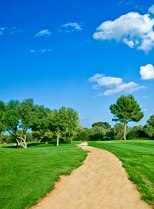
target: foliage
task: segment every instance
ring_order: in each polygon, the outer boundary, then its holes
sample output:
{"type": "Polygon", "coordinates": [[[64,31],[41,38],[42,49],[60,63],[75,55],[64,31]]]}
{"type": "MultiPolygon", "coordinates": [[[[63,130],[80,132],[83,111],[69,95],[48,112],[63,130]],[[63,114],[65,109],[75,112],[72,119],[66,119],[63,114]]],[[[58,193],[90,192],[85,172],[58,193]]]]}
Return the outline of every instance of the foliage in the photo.
{"type": "MultiPolygon", "coordinates": [[[[31,138],[41,142],[42,140],[47,142],[55,139],[56,136],[57,145],[59,145],[59,140],[68,141],[72,141],[76,134],[76,130],[79,124],[79,119],[78,114],[75,110],[71,108],[67,108],[63,107],[58,110],[51,110],[43,106],[35,105],[33,99],[27,99],[21,102],[17,100],[12,100],[5,104],[0,100],[0,133],[4,132],[8,132],[12,138],[16,141],[17,146],[27,148],[27,134],[32,132],[31,138]]],[[[3,141],[1,136],[1,142],[3,141]]]]}
{"type": "Polygon", "coordinates": [[[96,122],[92,124],[93,129],[95,127],[101,127],[105,129],[110,129],[111,127],[111,125],[107,122],[96,122]]]}
{"type": "Polygon", "coordinates": [[[27,99],[22,102],[21,102],[17,100],[13,100],[9,101],[6,105],[5,110],[3,114],[3,118],[2,121],[4,125],[4,130],[9,132],[12,137],[16,140],[17,146],[21,146],[22,147],[27,148],[27,133],[28,131],[31,127],[35,119],[36,115],[36,104],[35,106],[32,99],[27,99]]]}
{"type": "Polygon", "coordinates": [[[1,101],[0,102],[0,134],[3,130],[4,132],[5,127],[4,129],[3,118],[5,110],[5,103],[1,101]]]}
{"type": "Polygon", "coordinates": [[[109,138],[110,138],[111,129],[111,125],[107,122],[96,122],[92,124],[92,128],[90,129],[89,130],[89,140],[95,141],[96,140],[105,140],[109,138]]]}
{"type": "Polygon", "coordinates": [[[141,126],[134,126],[134,127],[130,129],[129,133],[127,134],[127,138],[129,139],[133,139],[136,138],[134,139],[141,138],[139,139],[144,138],[148,138],[148,134],[145,132],[145,128],[144,127],[140,125],[141,126]]]}
{"type": "Polygon", "coordinates": [[[21,149],[1,148],[0,151],[1,158],[0,159],[1,170],[0,175],[0,179],[4,179],[0,183],[0,189],[1,193],[0,200],[0,209],[19,209],[28,208],[36,203],[39,199],[43,197],[54,188],[54,184],[60,177],[62,175],[70,174],[73,169],[80,166],[86,156],[85,152],[76,146],[72,144],[62,145],[58,149],[54,146],[50,145],[46,145],[42,143],[34,143],[29,145],[29,150],[21,149]]]}
{"type": "Polygon", "coordinates": [[[40,142],[44,141],[42,142],[47,142],[51,141],[53,137],[53,133],[49,130],[49,121],[50,123],[49,116],[51,112],[52,114],[52,110],[48,109],[49,108],[44,108],[44,106],[37,106],[36,111],[36,113],[37,117],[35,117],[35,121],[33,123],[31,127],[32,131],[32,134],[35,139],[36,137],[36,140],[40,142]]]}
{"type": "Polygon", "coordinates": [[[154,145],[153,141],[141,141],[137,140],[139,141],[132,140],[134,141],[121,141],[99,142],[100,143],[94,142],[90,142],[89,145],[99,148],[104,149],[113,153],[114,154],[122,161],[123,165],[128,173],[131,180],[137,185],[138,189],[142,194],[142,198],[149,203],[154,207],[154,145]]]}
{"type": "Polygon", "coordinates": [[[79,124],[79,122],[78,113],[74,110],[75,109],[62,107],[58,110],[54,110],[54,111],[50,113],[49,118],[49,127],[50,131],[52,131],[56,138],[56,142],[57,146],[59,146],[59,142],[62,138],[67,141],[69,139],[71,142],[76,133],[76,130],[79,124]]]}
{"type": "Polygon", "coordinates": [[[107,131],[108,130],[104,128],[99,126],[93,126],[95,127],[91,128],[89,134],[90,132],[90,140],[93,140],[91,141],[96,140],[104,140],[106,136],[107,131]]]}
{"type": "Polygon", "coordinates": [[[154,137],[154,129],[151,125],[147,124],[143,127],[143,129],[146,135],[147,134],[150,138],[153,137],[154,137]]]}
{"type": "MultiPolygon", "coordinates": [[[[123,136],[124,124],[120,123],[116,123],[114,126],[113,130],[114,132],[114,139],[118,140],[122,140],[123,138],[123,136]]],[[[128,131],[128,128],[127,129],[128,131]]]]}
{"type": "Polygon", "coordinates": [[[150,117],[147,122],[148,123],[144,126],[144,130],[146,134],[150,137],[154,137],[154,115],[150,116],[150,117]]]}
{"type": "Polygon", "coordinates": [[[137,122],[141,120],[143,116],[143,112],[141,112],[141,109],[139,105],[132,95],[128,95],[130,96],[123,96],[119,97],[116,103],[117,104],[112,104],[110,107],[111,112],[114,116],[114,121],[119,121],[119,122],[124,124],[124,133],[123,138],[126,139],[126,126],[128,122],[132,121],[137,122]]]}
{"type": "Polygon", "coordinates": [[[76,130],[76,137],[75,135],[74,140],[79,141],[88,141],[90,138],[89,129],[87,128],[83,128],[82,126],[78,126],[76,130]]]}

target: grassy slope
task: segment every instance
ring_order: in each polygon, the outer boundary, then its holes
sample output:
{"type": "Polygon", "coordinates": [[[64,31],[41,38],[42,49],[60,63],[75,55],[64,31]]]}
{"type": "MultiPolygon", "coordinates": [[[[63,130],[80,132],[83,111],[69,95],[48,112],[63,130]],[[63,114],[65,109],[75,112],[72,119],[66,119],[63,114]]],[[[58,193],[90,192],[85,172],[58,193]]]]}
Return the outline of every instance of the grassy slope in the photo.
{"type": "Polygon", "coordinates": [[[122,162],[131,180],[137,185],[138,189],[142,194],[142,198],[149,203],[154,207],[154,141],[112,141],[108,142],[90,142],[89,145],[107,150],[115,154],[122,162]]]}
{"type": "Polygon", "coordinates": [[[17,209],[22,209],[27,208],[31,206],[36,203],[39,198],[44,196],[54,187],[54,183],[58,180],[60,175],[69,174],[74,168],[79,167],[86,156],[85,152],[73,145],[62,145],[58,148],[51,145],[43,145],[38,147],[34,146],[27,149],[3,148],[0,149],[0,209],[11,209],[9,208],[17,209]]]}

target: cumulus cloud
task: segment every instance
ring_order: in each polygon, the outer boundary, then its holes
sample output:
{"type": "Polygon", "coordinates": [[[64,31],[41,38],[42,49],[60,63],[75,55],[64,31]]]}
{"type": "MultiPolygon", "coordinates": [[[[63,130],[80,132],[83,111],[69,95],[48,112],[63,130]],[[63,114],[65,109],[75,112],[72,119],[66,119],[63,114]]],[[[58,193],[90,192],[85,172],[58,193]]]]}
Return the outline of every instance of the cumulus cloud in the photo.
{"type": "Polygon", "coordinates": [[[50,29],[44,29],[40,31],[35,34],[35,37],[48,37],[52,35],[52,33],[48,30],[50,29]]]}
{"type": "Polygon", "coordinates": [[[154,14],[154,5],[153,5],[148,9],[148,13],[152,14],[153,16],[154,14]]]}
{"type": "Polygon", "coordinates": [[[144,66],[142,66],[140,67],[140,71],[141,79],[144,80],[149,80],[154,79],[154,66],[152,64],[148,64],[144,66]]]}
{"type": "Polygon", "coordinates": [[[138,90],[139,89],[143,88],[143,86],[141,86],[138,84],[134,82],[130,82],[128,83],[124,83],[120,85],[119,85],[115,88],[114,89],[106,90],[104,93],[105,96],[107,96],[117,93],[122,92],[131,93],[138,90]]]}
{"type": "Polygon", "coordinates": [[[123,15],[116,19],[112,21],[106,21],[101,24],[93,35],[94,40],[115,40],[118,42],[122,42],[124,43],[131,48],[136,48],[140,50],[142,50],[146,52],[150,51],[154,46],[154,29],[153,31],[154,23],[154,19],[148,14],[146,14],[142,15],[136,12],[130,12],[130,13],[123,15]]]}
{"type": "Polygon", "coordinates": [[[92,82],[96,82],[96,85],[92,87],[96,88],[105,87],[110,87],[117,86],[121,84],[122,84],[122,80],[123,79],[109,76],[107,76],[100,74],[95,74],[93,77],[89,78],[89,81],[92,82]]]}
{"type": "Polygon", "coordinates": [[[68,22],[70,23],[63,24],[62,27],[63,28],[67,30],[68,32],[75,31],[81,31],[82,29],[81,24],[80,24],[76,22],[68,22]]]}
{"type": "Polygon", "coordinates": [[[99,89],[104,87],[106,89],[103,93],[104,96],[107,96],[115,94],[121,92],[131,93],[139,89],[144,88],[144,86],[140,86],[140,85],[134,82],[132,82],[124,83],[122,78],[113,77],[109,76],[106,76],[102,74],[96,74],[92,77],[88,79],[90,80],[88,81],[96,83],[93,87],[95,89],[99,89]]]}
{"type": "Polygon", "coordinates": [[[6,28],[4,27],[0,27],[0,35],[3,35],[6,28]]]}

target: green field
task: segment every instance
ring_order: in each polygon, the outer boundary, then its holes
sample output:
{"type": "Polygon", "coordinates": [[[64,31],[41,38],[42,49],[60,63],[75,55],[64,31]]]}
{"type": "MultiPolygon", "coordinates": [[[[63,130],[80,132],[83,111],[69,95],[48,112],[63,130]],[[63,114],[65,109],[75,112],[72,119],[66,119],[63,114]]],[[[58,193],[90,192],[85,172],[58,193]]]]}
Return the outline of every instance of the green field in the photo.
{"type": "Polygon", "coordinates": [[[154,207],[154,141],[140,141],[142,140],[138,141],[133,140],[135,141],[118,141],[98,142],[89,142],[89,145],[99,148],[104,149],[113,153],[121,160],[131,180],[137,185],[138,189],[142,194],[142,198],[149,203],[154,207]]]}
{"type": "Polygon", "coordinates": [[[5,148],[0,148],[0,209],[21,209],[28,208],[37,202],[38,199],[44,196],[53,189],[55,181],[59,179],[60,175],[66,174],[70,174],[73,169],[80,166],[87,154],[79,148],[74,145],[61,145],[60,147],[56,147],[50,144],[48,145],[40,145],[35,144],[27,149],[5,148]]]}

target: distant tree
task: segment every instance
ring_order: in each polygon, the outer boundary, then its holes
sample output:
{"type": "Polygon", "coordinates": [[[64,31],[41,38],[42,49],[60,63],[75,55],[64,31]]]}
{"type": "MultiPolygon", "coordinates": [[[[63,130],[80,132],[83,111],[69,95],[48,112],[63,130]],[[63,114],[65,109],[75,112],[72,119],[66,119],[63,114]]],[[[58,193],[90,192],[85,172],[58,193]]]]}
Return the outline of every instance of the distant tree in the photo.
{"type": "Polygon", "coordinates": [[[135,139],[141,138],[139,139],[144,138],[148,138],[148,136],[146,132],[145,131],[143,126],[139,125],[140,126],[135,126],[131,128],[130,129],[130,130],[127,136],[128,139],[134,139],[137,138],[135,139]]]}
{"type": "Polygon", "coordinates": [[[153,127],[154,129],[154,115],[150,116],[150,117],[147,122],[147,124],[153,127]]]}
{"type": "Polygon", "coordinates": [[[110,129],[111,127],[111,125],[107,122],[96,122],[92,124],[92,127],[101,127],[105,129],[110,129]]]}
{"type": "Polygon", "coordinates": [[[50,121],[49,123],[50,129],[54,134],[56,137],[56,145],[59,146],[60,140],[60,138],[64,138],[66,139],[68,135],[69,140],[72,141],[72,139],[76,132],[77,126],[78,128],[79,122],[78,113],[74,110],[71,108],[69,108],[63,107],[58,110],[54,110],[50,115],[49,117],[50,121]]]}
{"type": "Polygon", "coordinates": [[[90,140],[104,140],[106,136],[107,131],[108,130],[104,128],[96,125],[97,126],[95,126],[89,130],[90,138],[90,140]]]}
{"type": "Polygon", "coordinates": [[[144,130],[148,135],[149,137],[153,137],[154,135],[154,115],[150,116],[150,117],[147,122],[148,123],[144,126],[144,130]]]}
{"type": "Polygon", "coordinates": [[[132,95],[128,95],[130,96],[123,96],[119,97],[116,103],[117,104],[112,104],[110,107],[111,112],[114,116],[114,121],[120,121],[118,122],[123,123],[124,127],[123,135],[123,139],[126,140],[126,138],[127,126],[128,122],[132,121],[137,122],[141,120],[143,116],[143,112],[141,112],[141,109],[139,105],[132,95]]]}
{"type": "Polygon", "coordinates": [[[76,134],[74,140],[79,141],[88,141],[90,139],[90,135],[89,130],[88,128],[83,128],[83,127],[79,125],[76,130],[76,134]]]}

